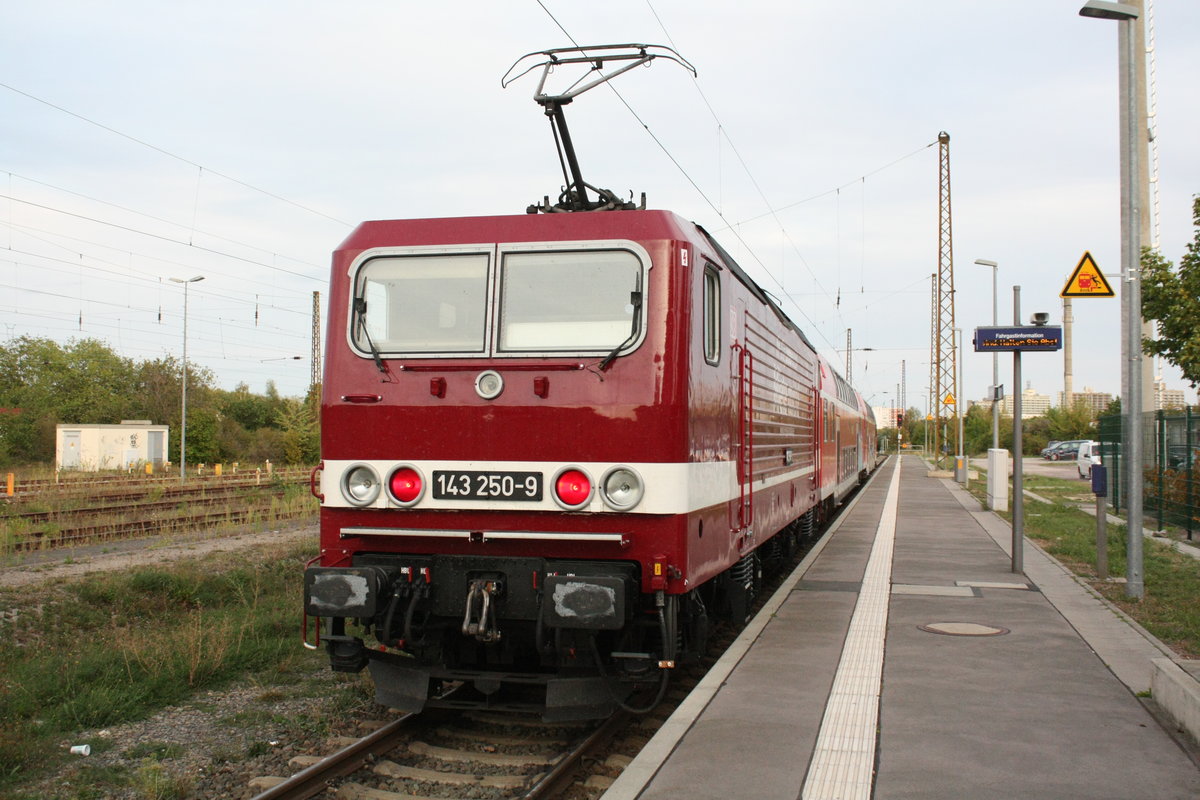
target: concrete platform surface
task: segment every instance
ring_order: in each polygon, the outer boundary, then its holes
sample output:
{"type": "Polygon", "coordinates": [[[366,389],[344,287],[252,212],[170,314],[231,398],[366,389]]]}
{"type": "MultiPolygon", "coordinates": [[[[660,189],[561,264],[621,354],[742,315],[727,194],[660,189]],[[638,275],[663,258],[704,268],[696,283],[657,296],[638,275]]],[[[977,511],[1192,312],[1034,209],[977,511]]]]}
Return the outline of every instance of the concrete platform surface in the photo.
{"type": "Polygon", "coordinates": [[[929,478],[923,461],[911,456],[885,464],[857,497],[852,508],[770,601],[767,607],[604,795],[602,800],[726,800],[731,797],[793,800],[1020,798],[1200,799],[1200,768],[1135,694],[1150,688],[1155,660],[1170,656],[1160,644],[1116,613],[1035,546],[1025,543],[1023,576],[1010,572],[1010,527],[947,479],[929,478]]]}

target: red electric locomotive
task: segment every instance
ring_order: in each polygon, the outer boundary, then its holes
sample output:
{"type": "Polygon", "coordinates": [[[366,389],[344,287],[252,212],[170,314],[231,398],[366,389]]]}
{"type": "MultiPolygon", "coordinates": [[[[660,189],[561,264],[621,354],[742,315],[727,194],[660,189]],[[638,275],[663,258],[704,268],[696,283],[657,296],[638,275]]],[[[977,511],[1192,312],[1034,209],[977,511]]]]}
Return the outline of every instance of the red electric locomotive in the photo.
{"type": "Polygon", "coordinates": [[[757,588],[762,560],[789,552],[874,466],[874,421],[858,394],[821,359],[801,332],[705,230],[667,211],[638,210],[372,222],[361,224],[334,254],[322,405],[321,555],[305,574],[305,612],[315,618],[335,671],[371,670],[380,703],[410,711],[437,704],[539,707],[549,720],[604,716],[640,685],[661,686],[675,663],[702,652],[710,617],[745,619],[757,588]],[[439,687],[460,682],[466,688],[451,700],[438,697],[439,687]]]}

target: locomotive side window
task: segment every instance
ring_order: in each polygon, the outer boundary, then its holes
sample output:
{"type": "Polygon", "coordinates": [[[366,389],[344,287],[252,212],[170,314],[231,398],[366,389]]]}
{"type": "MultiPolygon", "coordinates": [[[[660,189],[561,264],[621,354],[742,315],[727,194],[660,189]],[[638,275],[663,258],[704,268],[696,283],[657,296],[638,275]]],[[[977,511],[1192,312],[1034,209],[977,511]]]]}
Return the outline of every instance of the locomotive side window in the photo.
{"type": "Polygon", "coordinates": [[[357,274],[355,314],[351,333],[355,344],[365,352],[405,353],[480,353],[485,347],[488,270],[488,254],[463,254],[459,255],[380,257],[367,260],[357,274]]]}
{"type": "Polygon", "coordinates": [[[721,324],[720,313],[721,305],[719,276],[715,269],[710,267],[705,270],[704,276],[703,299],[703,342],[705,359],[709,364],[718,365],[720,358],[720,338],[721,324]]]}
{"type": "Polygon", "coordinates": [[[626,250],[572,250],[553,252],[508,252],[502,256],[499,295],[498,352],[608,351],[635,343],[640,329],[643,264],[635,254],[626,250]]]}

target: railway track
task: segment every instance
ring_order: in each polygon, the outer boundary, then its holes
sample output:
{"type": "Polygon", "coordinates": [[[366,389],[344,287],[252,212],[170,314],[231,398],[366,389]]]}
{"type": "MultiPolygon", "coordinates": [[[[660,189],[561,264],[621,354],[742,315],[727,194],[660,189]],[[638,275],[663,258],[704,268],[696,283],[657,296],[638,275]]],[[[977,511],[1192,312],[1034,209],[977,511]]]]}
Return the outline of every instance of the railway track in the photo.
{"type": "MultiPolygon", "coordinates": [[[[33,531],[15,539],[9,547],[18,552],[42,549],[46,547],[68,547],[81,544],[118,539],[159,535],[176,532],[202,530],[224,525],[237,525],[252,522],[264,512],[262,508],[227,507],[214,511],[190,512],[182,516],[166,518],[142,518],[134,520],[99,522],[92,524],[78,524],[49,531],[33,531]]],[[[276,510],[270,514],[271,520],[280,522],[304,518],[314,514],[314,509],[276,510]]]]}
{"type": "MultiPolygon", "coordinates": [[[[97,516],[128,513],[135,510],[146,511],[171,510],[186,505],[210,506],[228,502],[259,490],[270,491],[272,487],[263,487],[250,483],[193,487],[170,491],[160,500],[146,500],[147,494],[130,492],[94,498],[99,501],[118,499],[127,501],[116,503],[93,502],[76,509],[13,511],[3,514],[3,519],[22,520],[31,523],[44,522],[66,517],[97,516]]],[[[300,482],[294,482],[290,485],[300,486],[300,482]]]]}
{"type": "Polygon", "coordinates": [[[17,495],[23,499],[0,506],[0,528],[5,548],[18,552],[235,525],[264,520],[273,522],[299,519],[315,514],[316,507],[307,490],[307,476],[294,471],[274,475],[266,482],[253,475],[200,480],[183,483],[155,480],[88,482],[72,481],[70,489],[45,487],[33,494],[17,495]]]}
{"type": "MultiPolygon", "coordinates": [[[[360,740],[331,742],[326,756],[305,754],[293,757],[290,763],[298,772],[290,778],[261,776],[249,780],[254,800],[294,800],[319,796],[343,800],[439,800],[443,798],[484,798],[494,800],[568,798],[572,800],[594,800],[603,794],[736,639],[742,627],[720,622],[711,629],[708,650],[696,663],[682,664],[672,672],[670,687],[663,701],[648,714],[636,716],[622,712],[600,723],[545,723],[532,713],[430,709],[420,715],[405,715],[360,740]]],[[[773,560],[752,606],[752,618],[825,532],[806,540],[793,552],[773,560]]]]}
{"type": "Polygon", "coordinates": [[[361,739],[347,743],[327,756],[298,756],[291,763],[302,770],[286,780],[268,777],[255,779],[251,785],[273,784],[253,800],[301,800],[318,795],[335,785],[338,800],[398,800],[419,798],[460,798],[464,796],[528,800],[555,797],[570,783],[581,763],[629,723],[629,717],[622,712],[600,723],[545,723],[528,714],[469,711],[403,716],[361,739]]]}
{"type": "Polygon", "coordinates": [[[84,477],[74,476],[61,479],[27,479],[14,482],[13,495],[0,494],[0,500],[15,505],[43,500],[66,502],[73,500],[93,501],[107,499],[135,498],[158,490],[174,494],[187,494],[220,487],[262,485],[274,482],[301,483],[308,480],[308,469],[274,469],[265,475],[262,470],[229,472],[222,476],[211,473],[201,476],[189,476],[187,482],[180,482],[178,475],[162,474],[153,476],[137,475],[103,475],[84,477]]]}
{"type": "MultiPolygon", "coordinates": [[[[574,799],[599,797],[686,697],[737,637],[740,627],[719,622],[711,631],[708,651],[698,664],[682,665],[673,672],[671,686],[662,702],[652,712],[638,717],[623,711],[600,723],[545,723],[532,713],[436,710],[401,717],[360,740],[333,742],[339,749],[325,756],[296,756],[290,763],[299,771],[289,779],[265,776],[252,779],[251,787],[266,788],[252,800],[299,800],[320,795],[345,800],[432,800],[467,797],[494,800],[543,800],[568,796],[574,799]]],[[[764,582],[753,606],[754,614],[820,537],[805,544],[764,582]]]]}

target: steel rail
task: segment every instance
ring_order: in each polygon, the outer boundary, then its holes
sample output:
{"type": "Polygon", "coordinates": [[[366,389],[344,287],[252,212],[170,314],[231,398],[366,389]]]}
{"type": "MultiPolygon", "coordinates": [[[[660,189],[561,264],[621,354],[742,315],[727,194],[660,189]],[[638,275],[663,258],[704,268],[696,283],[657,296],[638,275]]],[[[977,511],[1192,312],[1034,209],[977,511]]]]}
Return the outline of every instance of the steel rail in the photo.
{"type": "Polygon", "coordinates": [[[521,796],[521,800],[540,800],[560,794],[570,784],[575,772],[584,758],[594,750],[602,746],[631,721],[631,714],[619,710],[609,718],[578,745],[558,761],[537,784],[531,787],[521,796]]]}
{"type": "Polygon", "coordinates": [[[415,715],[406,714],[370,734],[297,773],[284,781],[255,796],[251,800],[304,800],[325,791],[332,779],[348,776],[363,767],[367,762],[396,748],[406,732],[407,725],[415,715]]]}

